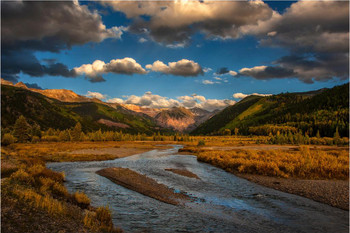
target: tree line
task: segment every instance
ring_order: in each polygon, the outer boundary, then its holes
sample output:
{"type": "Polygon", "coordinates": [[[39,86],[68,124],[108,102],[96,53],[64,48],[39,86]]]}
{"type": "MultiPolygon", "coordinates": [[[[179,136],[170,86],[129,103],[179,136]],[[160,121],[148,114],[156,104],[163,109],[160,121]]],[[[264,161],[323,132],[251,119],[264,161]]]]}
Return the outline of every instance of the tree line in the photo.
{"type": "Polygon", "coordinates": [[[83,132],[81,123],[79,122],[73,127],[68,129],[62,130],[49,128],[48,130],[44,131],[41,130],[40,126],[36,124],[32,126],[28,124],[28,123],[24,116],[20,116],[16,121],[13,130],[6,129],[2,130],[2,145],[8,145],[17,142],[21,143],[30,142],[34,143],[42,141],[51,142],[78,141],[192,141],[195,139],[186,134],[163,135],[159,132],[154,134],[150,136],[145,134],[131,134],[125,133],[121,131],[103,131],[100,129],[96,131],[87,132],[83,132]]]}

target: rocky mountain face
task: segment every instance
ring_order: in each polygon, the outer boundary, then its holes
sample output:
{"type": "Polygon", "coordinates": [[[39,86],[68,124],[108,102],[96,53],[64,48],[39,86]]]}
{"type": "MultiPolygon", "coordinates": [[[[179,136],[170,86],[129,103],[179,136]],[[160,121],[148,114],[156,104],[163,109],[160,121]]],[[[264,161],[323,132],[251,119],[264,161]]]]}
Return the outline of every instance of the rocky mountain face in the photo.
{"type": "Polygon", "coordinates": [[[214,114],[210,112],[203,109],[198,108],[188,109],[181,107],[173,107],[173,108],[161,111],[154,118],[159,126],[166,128],[169,128],[181,132],[188,132],[194,129],[200,124],[210,118],[214,114]]]}
{"type": "Polygon", "coordinates": [[[160,112],[162,111],[162,109],[154,108],[150,108],[142,107],[137,105],[131,104],[121,104],[123,107],[132,111],[145,114],[153,118],[154,117],[160,112]]]}
{"type": "Polygon", "coordinates": [[[156,122],[159,126],[181,132],[188,132],[194,129],[199,125],[214,115],[219,111],[217,110],[210,112],[204,109],[198,108],[187,109],[182,107],[165,108],[161,109],[157,108],[149,108],[131,104],[120,104],[125,108],[138,113],[147,115],[150,117],[154,118],[156,122]]]}

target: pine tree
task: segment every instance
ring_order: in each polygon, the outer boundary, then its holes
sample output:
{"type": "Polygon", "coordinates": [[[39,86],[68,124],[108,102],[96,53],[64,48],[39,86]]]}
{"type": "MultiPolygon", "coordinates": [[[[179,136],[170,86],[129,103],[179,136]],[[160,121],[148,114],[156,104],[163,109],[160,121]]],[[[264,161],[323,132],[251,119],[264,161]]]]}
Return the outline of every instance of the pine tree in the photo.
{"type": "Polygon", "coordinates": [[[319,138],[321,137],[320,134],[319,130],[317,130],[316,137],[319,138]]]}
{"type": "Polygon", "coordinates": [[[30,140],[30,135],[29,133],[31,129],[24,116],[22,114],[16,121],[14,127],[13,135],[17,138],[18,142],[25,142],[30,140]]]}
{"type": "Polygon", "coordinates": [[[72,141],[79,141],[80,139],[80,138],[82,131],[82,127],[79,121],[75,126],[72,131],[72,141]]]}
{"type": "Polygon", "coordinates": [[[39,125],[35,124],[32,128],[31,133],[32,136],[36,136],[40,138],[41,138],[42,134],[41,130],[39,125]]]}

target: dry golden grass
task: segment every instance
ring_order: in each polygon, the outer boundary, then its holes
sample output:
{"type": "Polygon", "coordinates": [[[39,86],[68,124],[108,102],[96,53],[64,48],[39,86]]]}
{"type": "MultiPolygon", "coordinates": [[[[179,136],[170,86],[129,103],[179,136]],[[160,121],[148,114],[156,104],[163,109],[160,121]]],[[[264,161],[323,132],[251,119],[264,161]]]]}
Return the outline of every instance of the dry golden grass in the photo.
{"type": "MultiPolygon", "coordinates": [[[[121,232],[121,230],[114,228],[109,211],[99,208],[90,207],[90,199],[84,193],[76,192],[74,195],[69,193],[63,183],[65,178],[64,174],[56,172],[46,168],[42,161],[16,155],[15,157],[20,157],[21,159],[17,166],[15,171],[7,178],[3,180],[1,184],[2,196],[6,200],[16,204],[21,210],[21,206],[26,209],[30,208],[34,212],[39,211],[43,211],[55,218],[55,221],[62,221],[62,224],[65,224],[67,218],[89,231],[96,232],[121,232]],[[95,217],[90,219],[88,225],[84,224],[87,210],[95,217]]],[[[8,162],[8,160],[5,160],[6,156],[3,156],[2,160],[8,162]]],[[[10,218],[9,215],[6,219],[10,218]]],[[[1,213],[5,215],[6,213],[1,213]]],[[[4,223],[8,225],[9,223],[4,223]]]]}
{"type": "MultiPolygon", "coordinates": [[[[70,153],[79,150],[90,149],[94,149],[96,150],[104,148],[128,148],[143,151],[154,149],[159,147],[157,142],[127,142],[129,141],[115,142],[111,141],[109,142],[42,142],[33,144],[31,143],[20,143],[12,144],[6,147],[2,147],[2,157],[6,156],[10,156],[15,157],[25,163],[29,163],[30,159],[39,160],[50,162],[77,161],[98,161],[114,159],[120,156],[113,154],[82,154],[70,153]]],[[[35,163],[39,163],[36,160],[35,163]]]]}
{"type": "Polygon", "coordinates": [[[221,151],[205,151],[197,153],[197,159],[200,161],[206,162],[224,169],[230,172],[234,172],[272,176],[283,177],[290,177],[312,179],[348,179],[349,175],[349,154],[348,150],[331,150],[327,151],[323,150],[311,150],[306,146],[301,146],[298,151],[266,150],[243,150],[221,151]]]}

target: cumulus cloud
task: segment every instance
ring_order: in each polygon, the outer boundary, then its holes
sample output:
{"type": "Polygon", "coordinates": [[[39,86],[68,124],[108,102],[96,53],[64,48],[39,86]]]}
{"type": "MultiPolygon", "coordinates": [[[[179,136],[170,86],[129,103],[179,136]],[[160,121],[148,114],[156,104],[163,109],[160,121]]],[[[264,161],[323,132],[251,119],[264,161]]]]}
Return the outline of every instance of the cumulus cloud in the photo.
{"type": "Polygon", "coordinates": [[[349,3],[340,1],[299,1],[291,5],[282,15],[275,11],[269,20],[261,20],[255,25],[248,25],[240,29],[243,34],[248,34],[260,36],[262,45],[284,46],[299,51],[303,51],[307,50],[313,52],[347,52],[349,48],[349,3]],[[324,17],[325,14],[329,17],[324,17]]]}
{"type": "Polygon", "coordinates": [[[169,62],[168,65],[164,64],[163,62],[158,60],[151,64],[146,65],[146,68],[151,70],[153,71],[160,72],[166,74],[170,74],[180,76],[197,76],[201,74],[203,74],[203,70],[201,66],[197,63],[191,60],[183,59],[176,62],[169,62]]]}
{"type": "Polygon", "coordinates": [[[236,76],[237,74],[237,72],[230,70],[229,73],[231,76],[236,76]]]}
{"type": "MultiPolygon", "coordinates": [[[[315,80],[322,81],[348,76],[348,71],[345,76],[343,70],[348,69],[349,33],[349,4],[345,1],[296,1],[282,13],[272,10],[268,5],[261,1],[207,1],[161,1],[151,2],[107,1],[102,4],[111,6],[114,10],[122,12],[133,21],[129,31],[147,36],[157,42],[173,48],[186,46],[194,33],[199,32],[205,35],[207,39],[234,39],[249,35],[257,37],[260,46],[282,47],[289,50],[292,57],[296,54],[305,58],[304,63],[297,66],[291,64],[273,63],[256,73],[257,69],[246,70],[246,74],[261,79],[296,77],[306,83],[311,83],[315,80]],[[325,64],[326,60],[319,58],[323,56],[332,56],[338,63],[332,62],[333,67],[325,64]],[[312,68],[308,65],[310,60],[315,61],[316,68],[312,68]],[[342,72],[337,71],[333,66],[342,72]],[[145,20],[143,16],[147,16],[145,20]]],[[[217,75],[228,73],[233,76],[237,75],[236,71],[229,72],[227,68],[217,71],[217,75]]]]}
{"type": "Polygon", "coordinates": [[[305,83],[312,83],[315,81],[325,81],[337,78],[344,80],[348,79],[349,73],[349,69],[348,64],[349,58],[347,54],[320,54],[322,55],[317,55],[311,59],[307,56],[300,56],[292,55],[283,57],[273,62],[275,66],[258,66],[250,68],[242,68],[236,77],[247,76],[260,80],[266,80],[274,78],[288,78],[297,77],[301,81],[305,83]]]}
{"type": "Polygon", "coordinates": [[[210,80],[204,80],[203,79],[202,84],[209,85],[211,85],[215,83],[216,82],[214,82],[210,80]]]}
{"type": "Polygon", "coordinates": [[[121,104],[125,101],[123,99],[119,98],[112,98],[110,99],[109,99],[105,102],[110,103],[116,103],[121,104]]]}
{"type": "Polygon", "coordinates": [[[111,6],[114,10],[122,12],[129,18],[133,19],[133,23],[129,30],[136,33],[146,33],[154,40],[162,44],[168,45],[175,44],[179,44],[183,45],[188,43],[193,33],[199,31],[209,38],[220,38],[224,39],[233,38],[237,38],[240,36],[239,31],[240,27],[247,25],[254,25],[260,20],[266,20],[270,18],[273,12],[266,4],[261,1],[238,2],[191,1],[146,1],[142,2],[118,1],[103,1],[103,4],[111,6]],[[143,20],[141,16],[149,16],[150,20],[143,20]]]}
{"type": "Polygon", "coordinates": [[[148,41],[148,40],[142,37],[137,41],[140,43],[144,43],[148,41]]]}
{"type": "Polygon", "coordinates": [[[312,83],[315,81],[327,81],[335,78],[344,79],[348,78],[349,74],[349,6],[348,2],[336,1],[299,1],[294,3],[282,14],[275,11],[269,20],[261,20],[255,25],[247,25],[240,28],[241,33],[247,35],[256,35],[260,40],[260,45],[265,46],[279,46],[287,48],[291,51],[291,55],[284,57],[273,62],[273,66],[269,66],[262,70],[254,69],[246,70],[245,74],[255,78],[260,79],[296,77],[303,82],[308,83],[312,83]]]}
{"type": "Polygon", "coordinates": [[[234,92],[233,97],[237,99],[242,99],[246,97],[251,95],[262,96],[270,96],[273,94],[261,94],[257,93],[247,94],[239,93],[235,93],[234,92]]]}
{"type": "Polygon", "coordinates": [[[212,69],[208,67],[204,68],[203,67],[203,71],[206,73],[212,71],[212,69]]]}
{"type": "Polygon", "coordinates": [[[106,28],[102,21],[101,16],[95,11],[90,11],[87,6],[82,6],[77,1],[67,2],[38,2],[16,1],[9,1],[1,3],[1,26],[2,62],[1,66],[3,78],[15,80],[19,78],[18,74],[22,72],[31,76],[39,77],[46,75],[69,77],[76,77],[75,73],[70,70],[67,66],[61,63],[41,64],[33,54],[37,51],[41,51],[58,52],[62,50],[67,49],[74,45],[81,45],[90,42],[100,42],[107,38],[114,38],[119,39],[123,33],[128,28],[118,27],[106,28]]]}
{"type": "Polygon", "coordinates": [[[294,71],[291,69],[281,67],[265,66],[254,66],[256,67],[248,68],[243,68],[239,70],[239,75],[244,76],[248,76],[252,77],[256,79],[264,80],[274,78],[281,78],[290,77],[294,75],[295,75],[294,71]]]}
{"type": "Polygon", "coordinates": [[[102,94],[98,92],[94,92],[88,91],[86,95],[85,96],[90,98],[94,98],[98,99],[103,100],[107,98],[107,95],[102,94]]]}
{"type": "Polygon", "coordinates": [[[147,92],[141,96],[132,95],[123,97],[125,99],[119,98],[113,98],[106,101],[110,103],[129,104],[133,104],[138,105],[143,107],[156,108],[164,108],[179,107],[192,108],[196,107],[205,109],[211,111],[218,109],[222,109],[228,106],[236,103],[236,101],[227,99],[221,99],[223,100],[215,99],[207,99],[203,96],[194,94],[190,96],[180,96],[175,99],[170,98],[154,94],[151,92],[147,92]]]}
{"type": "Polygon", "coordinates": [[[81,75],[85,74],[86,77],[92,82],[98,82],[105,81],[102,76],[102,74],[110,73],[131,75],[134,74],[145,74],[147,73],[145,69],[143,69],[141,65],[137,63],[134,59],[126,57],[122,59],[114,59],[107,63],[100,60],[96,60],[91,64],[84,64],[80,67],[76,67],[73,69],[76,74],[81,75]]]}

